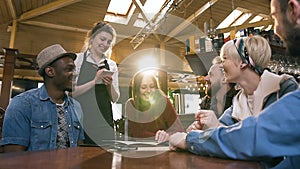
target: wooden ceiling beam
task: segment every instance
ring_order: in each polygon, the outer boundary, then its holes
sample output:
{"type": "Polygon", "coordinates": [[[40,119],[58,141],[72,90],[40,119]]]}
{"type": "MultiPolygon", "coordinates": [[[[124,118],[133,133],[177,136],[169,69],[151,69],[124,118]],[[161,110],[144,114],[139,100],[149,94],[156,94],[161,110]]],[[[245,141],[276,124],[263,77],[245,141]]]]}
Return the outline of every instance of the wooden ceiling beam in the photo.
{"type": "Polygon", "coordinates": [[[177,34],[183,30],[194,21],[206,10],[211,6],[217,2],[219,1],[217,0],[212,0],[208,2],[200,8],[194,13],[187,18],[187,19],[170,32],[167,36],[163,41],[166,42],[171,39],[171,38],[176,36],[177,34]]]}
{"type": "MultiPolygon", "coordinates": [[[[47,28],[60,30],[65,31],[70,31],[83,33],[87,33],[89,30],[90,29],[86,29],[70,26],[62,25],[50,23],[37,21],[33,21],[27,20],[28,21],[23,21],[19,23],[35,26],[47,28]]],[[[121,38],[122,39],[127,38],[131,39],[133,38],[124,35],[118,34],[117,33],[117,38],[121,38]]]]}
{"type": "Polygon", "coordinates": [[[75,27],[62,25],[50,23],[37,21],[33,21],[27,20],[28,21],[23,21],[19,23],[35,26],[44,27],[48,28],[61,30],[68,31],[79,32],[83,33],[87,33],[89,31],[88,29],[84,29],[75,27]]]}
{"type": "Polygon", "coordinates": [[[6,3],[9,11],[13,19],[16,19],[17,15],[16,17],[16,12],[12,1],[14,0],[6,0],[6,3]]]}
{"type": "Polygon", "coordinates": [[[6,0],[8,8],[9,11],[13,19],[12,24],[13,25],[8,27],[10,28],[8,28],[11,32],[9,47],[10,48],[14,48],[15,41],[17,29],[16,13],[12,0],[6,0]]]}
{"type": "Polygon", "coordinates": [[[18,20],[18,21],[22,21],[30,19],[41,15],[61,8],[78,2],[82,0],[58,0],[45,5],[22,14],[18,20]]]}
{"type": "Polygon", "coordinates": [[[226,33],[231,31],[232,30],[236,30],[236,31],[248,28],[248,27],[252,27],[267,26],[273,24],[273,20],[269,19],[270,20],[265,20],[253,23],[248,23],[237,26],[233,26],[221,29],[216,30],[219,32],[217,33],[226,33]]]}
{"type": "Polygon", "coordinates": [[[235,4],[236,7],[240,7],[246,9],[247,9],[253,13],[263,14],[268,15],[270,14],[270,1],[268,0],[253,1],[251,0],[240,0],[239,2],[235,4]],[[253,4],[251,5],[248,4],[253,4]]]}

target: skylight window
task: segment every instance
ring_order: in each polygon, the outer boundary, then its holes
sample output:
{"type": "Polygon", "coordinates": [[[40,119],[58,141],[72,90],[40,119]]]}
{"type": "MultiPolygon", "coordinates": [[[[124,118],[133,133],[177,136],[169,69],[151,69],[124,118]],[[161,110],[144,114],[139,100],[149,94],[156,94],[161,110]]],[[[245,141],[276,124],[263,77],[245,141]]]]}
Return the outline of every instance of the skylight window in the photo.
{"type": "Polygon", "coordinates": [[[111,1],[107,10],[107,12],[104,18],[104,21],[110,22],[127,25],[130,19],[131,18],[136,7],[132,4],[132,0],[111,0],[111,1]]]}
{"type": "Polygon", "coordinates": [[[239,10],[235,9],[235,10],[230,13],[232,14],[230,14],[218,25],[217,29],[222,29],[230,26],[243,12],[239,10]]]}
{"type": "Polygon", "coordinates": [[[262,20],[263,17],[259,15],[255,16],[249,23],[254,23],[259,21],[262,20]]]}
{"type": "MultiPolygon", "coordinates": [[[[135,4],[133,4],[132,0],[111,0],[107,10],[107,12],[104,18],[104,22],[105,21],[127,25],[129,21],[133,15],[134,11],[136,8],[135,4]]],[[[134,26],[140,27],[144,27],[147,23],[148,20],[152,20],[155,16],[161,9],[166,2],[166,0],[162,1],[163,0],[146,0],[143,6],[142,6],[144,14],[145,18],[144,19],[140,12],[134,24],[134,26]]],[[[158,16],[157,20],[158,19],[159,19],[164,15],[167,10],[167,8],[163,8],[165,9],[161,11],[161,16],[158,16]]],[[[173,2],[173,0],[169,1],[167,2],[173,2]]],[[[139,1],[141,0],[136,0],[139,1]]]]}
{"type": "Polygon", "coordinates": [[[149,14],[151,15],[147,17],[153,18],[156,13],[159,12],[159,11],[164,3],[165,3],[165,1],[157,0],[147,0],[143,8],[144,8],[145,13],[146,11],[146,15],[149,14]]]}
{"type": "MultiPolygon", "coordinates": [[[[163,6],[165,2],[166,1],[156,0],[147,0],[144,5],[143,7],[146,17],[150,20],[154,18],[155,16],[160,10],[163,6]]],[[[140,13],[138,16],[139,20],[136,20],[134,24],[134,26],[139,27],[143,27],[147,24],[146,23],[144,20],[142,15],[140,13]]],[[[162,15],[166,14],[167,8],[164,8],[163,12],[162,10],[160,16],[158,16],[158,19],[160,19],[162,15]]],[[[172,1],[168,4],[172,4],[173,0],[172,1]]]]}
{"type": "Polygon", "coordinates": [[[245,13],[235,21],[231,26],[236,26],[241,25],[253,14],[247,13],[245,13]]]}
{"type": "Polygon", "coordinates": [[[127,14],[132,3],[132,0],[111,0],[107,10],[107,12],[119,15],[125,15],[127,14]]]}

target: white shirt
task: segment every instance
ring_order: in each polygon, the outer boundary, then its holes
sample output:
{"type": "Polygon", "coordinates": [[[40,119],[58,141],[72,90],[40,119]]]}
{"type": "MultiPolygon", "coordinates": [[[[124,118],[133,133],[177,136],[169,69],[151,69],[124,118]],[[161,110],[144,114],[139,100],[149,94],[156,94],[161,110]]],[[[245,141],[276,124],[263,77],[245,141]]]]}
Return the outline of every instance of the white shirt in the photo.
{"type": "MultiPolygon", "coordinates": [[[[107,60],[107,62],[109,65],[110,71],[113,71],[114,73],[112,76],[112,90],[113,90],[117,93],[118,97],[118,99],[120,95],[118,77],[118,68],[116,62],[112,60],[107,57],[106,56],[101,58],[101,59],[97,64],[96,62],[92,57],[90,51],[88,51],[86,52],[87,56],[86,61],[91,63],[97,65],[97,67],[104,65],[104,60],[107,60]]],[[[75,61],[74,62],[76,66],[76,68],[75,70],[77,75],[78,75],[79,75],[81,67],[84,59],[84,52],[80,53],[77,53],[77,57],[75,61]]],[[[103,82],[101,78],[97,83],[102,84],[103,84],[103,82]]],[[[79,76],[76,77],[76,84],[78,80],[78,78],[79,76]]],[[[118,100],[119,99],[115,100],[114,101],[114,102],[118,100]]]]}

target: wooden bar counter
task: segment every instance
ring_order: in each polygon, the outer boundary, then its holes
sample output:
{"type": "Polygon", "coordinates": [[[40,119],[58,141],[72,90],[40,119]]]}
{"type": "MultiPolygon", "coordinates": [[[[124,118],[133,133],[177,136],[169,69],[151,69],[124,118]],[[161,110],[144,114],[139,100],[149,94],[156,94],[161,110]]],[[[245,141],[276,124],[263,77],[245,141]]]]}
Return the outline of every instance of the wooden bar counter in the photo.
{"type": "MultiPolygon", "coordinates": [[[[3,169],[157,169],[155,168],[164,169],[236,169],[262,169],[263,167],[259,163],[255,162],[240,161],[198,156],[187,152],[176,152],[170,151],[162,152],[154,156],[142,158],[136,158],[124,157],[120,152],[109,152],[97,147],[78,147],[74,148],[70,148],[58,150],[46,151],[25,152],[7,153],[0,154],[0,168],[3,169]]],[[[144,152],[134,150],[129,152],[137,155],[144,152]]]]}

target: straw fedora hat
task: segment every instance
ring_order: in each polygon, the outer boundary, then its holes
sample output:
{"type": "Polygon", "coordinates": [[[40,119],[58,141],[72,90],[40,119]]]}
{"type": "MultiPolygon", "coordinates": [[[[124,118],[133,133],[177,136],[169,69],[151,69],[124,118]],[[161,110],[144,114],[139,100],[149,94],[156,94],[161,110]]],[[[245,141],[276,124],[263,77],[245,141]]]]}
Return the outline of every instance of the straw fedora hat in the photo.
{"type": "Polygon", "coordinates": [[[44,72],[44,69],[49,65],[58,59],[66,56],[71,57],[74,61],[76,58],[76,54],[74,53],[68,52],[59,44],[55,44],[48,47],[47,47],[40,52],[37,57],[37,63],[39,67],[38,73],[42,76],[44,72]]]}

